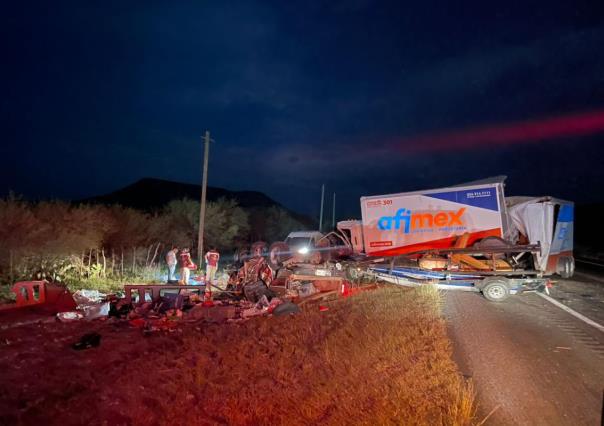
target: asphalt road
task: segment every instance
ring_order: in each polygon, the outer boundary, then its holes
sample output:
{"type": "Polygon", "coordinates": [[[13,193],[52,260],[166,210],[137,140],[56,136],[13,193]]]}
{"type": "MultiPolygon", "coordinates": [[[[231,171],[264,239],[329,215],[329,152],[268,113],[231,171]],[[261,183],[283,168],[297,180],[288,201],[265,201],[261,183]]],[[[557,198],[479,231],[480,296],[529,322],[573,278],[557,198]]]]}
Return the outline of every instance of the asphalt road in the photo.
{"type": "MultiPolygon", "coordinates": [[[[491,303],[477,293],[448,292],[445,297],[445,312],[454,346],[454,354],[463,374],[473,380],[478,396],[478,421],[492,413],[485,425],[602,425],[604,390],[604,332],[584,323],[533,293],[514,296],[502,303],[491,303]]],[[[574,280],[564,284],[566,288],[553,295],[574,303],[573,309],[584,310],[587,315],[604,311],[603,284],[588,283],[592,288],[574,280]]]]}

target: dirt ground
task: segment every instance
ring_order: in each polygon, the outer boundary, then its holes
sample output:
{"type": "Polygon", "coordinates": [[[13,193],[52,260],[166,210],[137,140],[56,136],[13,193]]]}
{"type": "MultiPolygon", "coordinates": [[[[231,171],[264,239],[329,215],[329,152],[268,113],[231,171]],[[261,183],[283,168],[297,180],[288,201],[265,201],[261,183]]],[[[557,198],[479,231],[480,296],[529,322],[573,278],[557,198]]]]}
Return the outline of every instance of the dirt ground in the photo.
{"type": "Polygon", "coordinates": [[[381,289],[320,306],[309,304],[300,315],[255,318],[243,323],[210,324],[201,322],[178,326],[174,332],[160,331],[143,337],[142,331],[122,321],[60,323],[48,322],[0,330],[0,424],[344,424],[469,424],[473,411],[473,394],[452,360],[445,322],[438,314],[438,302],[433,295],[395,289],[381,289]],[[94,330],[102,336],[100,347],[76,351],[70,346],[83,335],[94,330]]]}

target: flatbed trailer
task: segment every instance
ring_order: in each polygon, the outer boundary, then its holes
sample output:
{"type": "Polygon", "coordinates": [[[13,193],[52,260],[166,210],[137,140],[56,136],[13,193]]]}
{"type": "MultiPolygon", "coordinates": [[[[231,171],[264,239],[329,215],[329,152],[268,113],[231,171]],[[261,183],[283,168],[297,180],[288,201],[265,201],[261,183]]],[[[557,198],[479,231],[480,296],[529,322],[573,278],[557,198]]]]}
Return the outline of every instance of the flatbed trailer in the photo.
{"type": "MultiPolygon", "coordinates": [[[[481,292],[489,301],[498,302],[506,300],[509,296],[527,291],[543,291],[548,292],[548,288],[551,284],[549,278],[543,276],[543,272],[532,269],[523,269],[501,270],[497,269],[496,256],[502,254],[513,253],[519,250],[519,246],[509,246],[505,247],[493,247],[488,249],[466,248],[457,248],[437,249],[421,252],[425,254],[446,255],[449,260],[455,255],[464,254],[483,257],[487,259],[492,259],[492,270],[476,270],[426,269],[415,266],[397,266],[397,262],[402,258],[392,258],[389,263],[373,265],[367,269],[377,278],[393,284],[411,287],[416,287],[429,284],[444,290],[451,290],[481,292]]],[[[541,249],[539,244],[522,246],[523,253],[540,253],[541,249]]],[[[451,268],[452,262],[447,265],[451,268]]]]}
{"type": "MultiPolygon", "coordinates": [[[[377,279],[397,285],[412,287],[419,287],[427,285],[435,285],[438,289],[447,290],[478,292],[482,293],[487,300],[494,302],[502,302],[512,295],[528,291],[543,291],[547,293],[550,282],[549,278],[536,276],[510,276],[477,274],[462,277],[445,274],[438,278],[432,276],[425,279],[412,278],[407,272],[396,269],[373,267],[369,270],[377,279]]],[[[413,273],[418,274],[425,272],[418,268],[413,273]]]]}

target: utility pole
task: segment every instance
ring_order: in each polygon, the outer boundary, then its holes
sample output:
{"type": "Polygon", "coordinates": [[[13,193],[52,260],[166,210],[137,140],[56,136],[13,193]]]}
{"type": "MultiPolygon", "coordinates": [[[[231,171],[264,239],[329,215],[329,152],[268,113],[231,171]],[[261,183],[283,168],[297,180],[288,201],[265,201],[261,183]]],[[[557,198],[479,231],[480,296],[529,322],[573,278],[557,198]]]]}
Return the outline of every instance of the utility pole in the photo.
{"type": "Polygon", "coordinates": [[[206,130],[205,135],[203,138],[204,144],[204,160],[203,164],[202,187],[199,221],[198,248],[198,266],[201,270],[203,264],[204,234],[205,217],[206,199],[207,178],[207,174],[209,155],[210,136],[210,132],[206,130]]]}
{"type": "Polygon", "coordinates": [[[323,215],[324,203],[324,198],[325,186],[326,185],[322,184],[321,199],[320,211],[319,226],[319,232],[322,232],[323,215]]]}
{"type": "Polygon", "coordinates": [[[335,230],[336,226],[335,220],[336,198],[336,194],[334,191],[333,195],[332,208],[332,230],[335,230]]]}

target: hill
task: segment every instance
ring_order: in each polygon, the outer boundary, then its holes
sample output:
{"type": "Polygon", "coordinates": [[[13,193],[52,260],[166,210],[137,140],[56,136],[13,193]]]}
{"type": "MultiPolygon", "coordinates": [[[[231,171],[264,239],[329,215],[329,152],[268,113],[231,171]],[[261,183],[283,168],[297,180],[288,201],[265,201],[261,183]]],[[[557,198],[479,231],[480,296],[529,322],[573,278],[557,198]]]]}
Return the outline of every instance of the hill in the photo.
{"type": "MultiPolygon", "coordinates": [[[[151,178],[144,178],[134,183],[110,193],[85,199],[79,202],[99,204],[118,204],[124,206],[146,211],[153,211],[158,209],[173,200],[188,198],[194,200],[200,200],[201,189],[200,185],[177,182],[151,178]]],[[[260,191],[232,191],[217,187],[207,187],[207,201],[215,201],[221,198],[234,199],[244,209],[253,211],[275,206],[284,209],[294,218],[306,226],[315,227],[315,223],[311,218],[289,210],[260,191]]]]}

